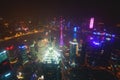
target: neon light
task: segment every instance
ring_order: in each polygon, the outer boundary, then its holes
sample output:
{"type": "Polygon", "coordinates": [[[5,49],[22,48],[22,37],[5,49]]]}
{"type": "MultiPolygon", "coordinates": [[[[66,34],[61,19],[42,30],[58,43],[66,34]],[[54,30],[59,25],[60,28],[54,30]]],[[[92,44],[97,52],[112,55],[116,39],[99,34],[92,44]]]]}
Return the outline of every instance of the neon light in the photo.
{"type": "Polygon", "coordinates": [[[6,49],[6,50],[10,50],[8,46],[6,49]]]}
{"type": "Polygon", "coordinates": [[[10,71],[9,73],[5,74],[5,77],[7,77],[11,75],[10,71]]]}
{"type": "Polygon", "coordinates": [[[13,50],[14,48],[13,44],[12,46],[6,47],[6,50],[13,50]]]}
{"type": "Polygon", "coordinates": [[[74,32],[77,32],[77,27],[74,27],[74,32]]]}
{"type": "Polygon", "coordinates": [[[112,39],[110,38],[106,38],[107,41],[110,41],[112,39]]]}
{"type": "Polygon", "coordinates": [[[97,32],[97,35],[101,35],[101,33],[99,32],[97,32]]]}
{"type": "Polygon", "coordinates": [[[71,41],[68,43],[75,45],[79,44],[76,42],[71,42],[71,41]]]}
{"type": "Polygon", "coordinates": [[[98,33],[94,32],[92,33],[95,35],[98,33]]]}
{"type": "Polygon", "coordinates": [[[112,37],[115,37],[115,35],[112,35],[112,37]]]}
{"type": "Polygon", "coordinates": [[[8,48],[11,50],[15,47],[13,45],[8,48]]]}
{"type": "Polygon", "coordinates": [[[109,36],[108,32],[107,34],[106,32],[106,36],[109,36]]]}
{"type": "Polygon", "coordinates": [[[28,47],[25,45],[21,46],[19,46],[19,49],[26,49],[28,47]]]}
{"type": "Polygon", "coordinates": [[[93,37],[90,37],[90,40],[93,40],[93,37]]]}
{"type": "Polygon", "coordinates": [[[0,52],[0,55],[3,55],[1,54],[8,52],[4,50],[5,51],[0,52]]]}
{"type": "Polygon", "coordinates": [[[93,41],[93,44],[98,45],[100,45],[100,43],[93,41]]]}
{"type": "Polygon", "coordinates": [[[4,53],[6,53],[5,49],[3,52],[4,53]]]}
{"type": "Polygon", "coordinates": [[[92,18],[91,17],[90,22],[89,28],[92,29],[93,29],[94,22],[94,18],[92,18]]]}

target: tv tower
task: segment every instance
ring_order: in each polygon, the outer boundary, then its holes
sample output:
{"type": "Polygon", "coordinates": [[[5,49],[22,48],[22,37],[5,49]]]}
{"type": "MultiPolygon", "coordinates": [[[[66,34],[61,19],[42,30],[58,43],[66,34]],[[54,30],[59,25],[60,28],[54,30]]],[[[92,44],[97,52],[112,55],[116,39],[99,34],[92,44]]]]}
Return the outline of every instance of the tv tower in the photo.
{"type": "Polygon", "coordinates": [[[60,21],[60,47],[62,47],[64,45],[63,40],[63,20],[61,16],[60,21]]]}

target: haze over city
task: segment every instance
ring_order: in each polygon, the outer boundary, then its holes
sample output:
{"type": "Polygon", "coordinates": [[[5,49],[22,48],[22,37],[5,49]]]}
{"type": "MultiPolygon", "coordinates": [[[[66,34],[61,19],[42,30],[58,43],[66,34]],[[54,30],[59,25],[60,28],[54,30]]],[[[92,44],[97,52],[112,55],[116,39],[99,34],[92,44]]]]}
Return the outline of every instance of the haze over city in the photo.
{"type": "Polygon", "coordinates": [[[14,0],[2,0],[0,3],[0,80],[120,80],[120,12],[119,7],[120,9],[119,1],[103,0],[105,1],[99,0],[70,0],[14,0]]]}

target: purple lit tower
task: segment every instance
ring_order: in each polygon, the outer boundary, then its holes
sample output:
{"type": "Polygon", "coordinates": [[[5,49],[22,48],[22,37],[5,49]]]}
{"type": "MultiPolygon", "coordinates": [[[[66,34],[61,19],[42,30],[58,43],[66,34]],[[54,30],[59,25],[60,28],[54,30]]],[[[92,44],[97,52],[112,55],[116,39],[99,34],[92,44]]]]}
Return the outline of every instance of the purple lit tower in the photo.
{"type": "Polygon", "coordinates": [[[89,28],[92,29],[93,29],[94,25],[94,19],[93,16],[90,20],[89,28]]]}
{"type": "Polygon", "coordinates": [[[61,16],[60,21],[60,47],[62,47],[64,45],[63,40],[63,20],[61,16]]]}

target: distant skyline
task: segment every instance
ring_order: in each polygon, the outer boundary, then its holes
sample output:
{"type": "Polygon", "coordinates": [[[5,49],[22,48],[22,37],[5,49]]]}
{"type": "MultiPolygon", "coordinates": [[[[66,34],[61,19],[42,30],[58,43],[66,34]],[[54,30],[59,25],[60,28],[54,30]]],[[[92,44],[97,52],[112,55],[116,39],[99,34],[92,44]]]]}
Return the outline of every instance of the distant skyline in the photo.
{"type": "Polygon", "coordinates": [[[87,0],[80,1],[82,0],[25,0],[27,1],[21,0],[2,0],[4,1],[0,1],[0,16],[7,17],[12,17],[29,16],[38,16],[42,18],[52,17],[57,16],[61,16],[73,18],[90,17],[99,17],[103,19],[104,19],[104,21],[110,24],[113,24],[120,23],[120,4],[117,2],[109,0],[103,1],[94,0],[90,0],[86,1],[87,0]]]}

